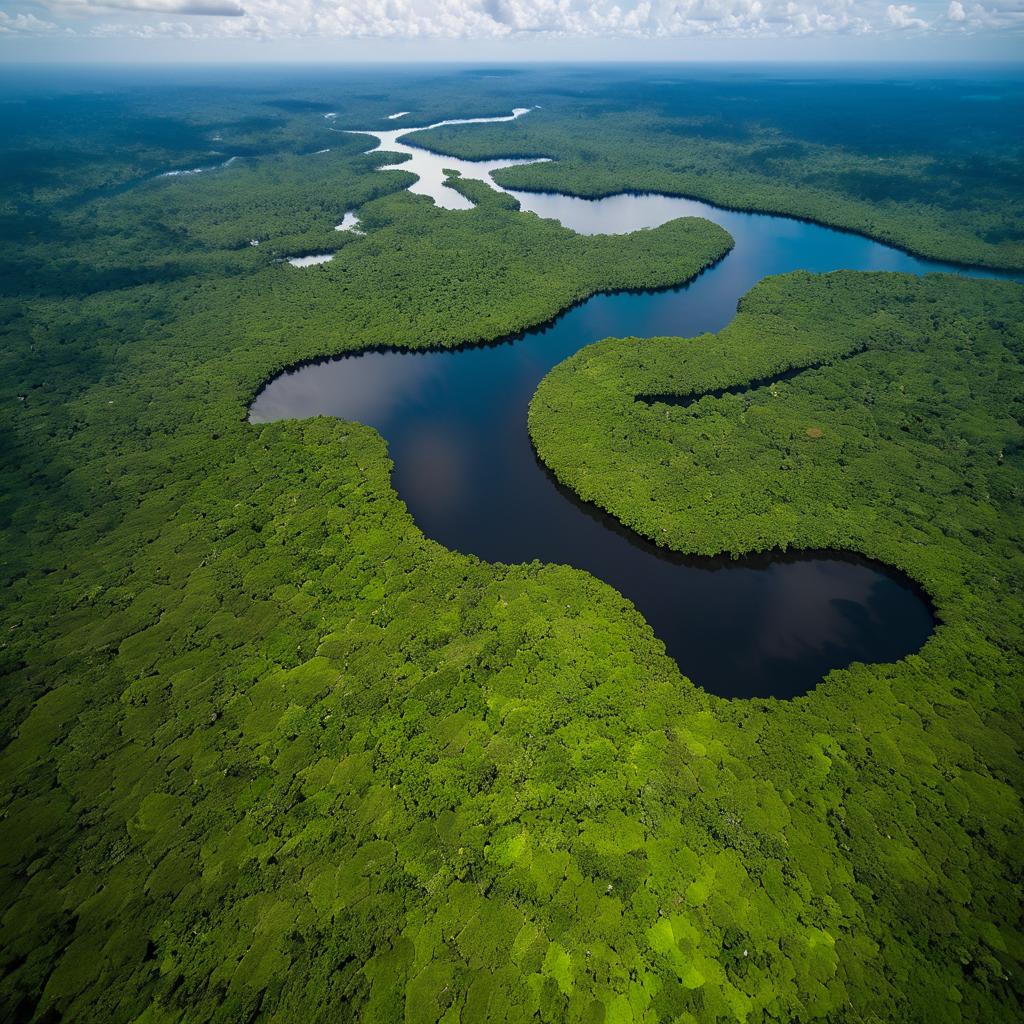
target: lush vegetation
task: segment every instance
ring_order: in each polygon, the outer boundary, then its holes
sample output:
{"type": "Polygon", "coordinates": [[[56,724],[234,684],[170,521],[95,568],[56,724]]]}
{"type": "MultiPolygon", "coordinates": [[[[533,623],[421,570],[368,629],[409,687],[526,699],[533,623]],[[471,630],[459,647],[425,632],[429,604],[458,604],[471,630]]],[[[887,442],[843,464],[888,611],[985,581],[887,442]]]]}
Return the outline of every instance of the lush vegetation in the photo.
{"type": "MultiPolygon", "coordinates": [[[[744,298],[735,321],[717,337],[607,340],[581,350],[545,377],[531,405],[530,429],[540,455],[563,483],[655,541],[688,553],[741,552],[791,547],[853,549],[903,567],[932,594],[942,625],[920,653],[886,668],[856,668],[830,676],[828,687],[788,708],[729,710],[756,732],[741,743],[757,773],[832,824],[828,858],[850,882],[850,902],[829,887],[835,916],[824,926],[832,937],[857,935],[873,953],[836,941],[837,979],[853,961],[862,978],[912,977],[926,960],[933,990],[916,1008],[874,1008],[880,1019],[910,1019],[925,1004],[938,1019],[1006,1020],[1020,994],[1015,972],[1022,949],[1015,878],[1020,870],[1020,673],[1024,628],[1021,611],[1024,472],[1024,341],[1022,288],[955,278],[840,273],[824,276],[797,274],[766,280],[744,298]],[[786,765],[757,755],[757,747],[789,733],[795,748],[822,756],[817,777],[797,760],[786,765]],[[686,406],[637,400],[638,395],[708,395],[686,406]],[[977,974],[978,955],[989,959],[991,973],[977,974]],[[870,961],[894,957],[876,976],[870,961]]],[[[849,991],[853,1019],[864,1019],[872,1002],[849,991]]]]}
{"type": "Polygon", "coordinates": [[[628,191],[662,192],[699,198],[727,207],[793,215],[859,232],[934,259],[1014,269],[1024,268],[1024,148],[1024,93],[1018,80],[923,79],[918,77],[794,79],[787,71],[660,78],[629,72],[602,72],[600,85],[592,71],[550,85],[536,101],[543,106],[511,126],[440,129],[421,139],[424,146],[470,158],[497,155],[547,155],[555,162],[506,169],[496,176],[503,185],[597,197],[628,191]]]}
{"type": "MultiPolygon", "coordinates": [[[[934,592],[945,623],[921,654],[894,666],[853,666],[797,702],[723,702],[690,685],[634,610],[607,585],[566,567],[486,565],[425,540],[390,487],[387,449],[371,429],[327,419],[250,427],[245,405],[270,374],[303,358],[384,344],[457,345],[516,331],[599,289],[664,285],[687,278],[729,249],[724,231],[692,219],[626,238],[580,238],[467,181],[476,210],[451,214],[400,190],[408,179],[342,136],[321,133],[324,107],[352,127],[409,107],[426,80],[367,80],[209,95],[173,89],[97,102],[56,135],[30,118],[48,99],[5,106],[8,149],[53,164],[48,194],[27,172],[6,194],[1,358],[3,636],[0,1016],[13,1021],[481,1021],[972,1020],[1005,1018],[1019,998],[1020,937],[1013,888],[1019,873],[1019,428],[1020,288],[856,277],[788,278],[753,293],[736,328],[751,345],[727,365],[714,338],[675,369],[654,360],[635,394],[712,389],[831,359],[778,387],[810,404],[773,407],[758,391],[679,409],[633,402],[634,377],[597,388],[631,434],[589,434],[567,452],[560,431],[603,427],[605,410],[579,407],[555,429],[537,418],[580,364],[561,369],[545,384],[531,422],[546,458],[582,492],[571,467],[630,454],[628,496],[650,470],[649,424],[668,431],[656,459],[691,458],[704,508],[699,546],[730,550],[784,543],[846,543],[905,566],[934,592]],[[208,133],[258,115],[251,156],[219,171],[116,189],[139,173],[190,165],[208,133]],[[104,142],[151,107],[168,120],[156,141],[120,157],[104,142]],[[303,271],[276,262],[283,254],[336,249],[334,262],[303,271]],[[357,206],[366,237],[332,231],[357,206]],[[760,485],[734,490],[742,458],[760,485]],[[884,474],[862,494],[859,475],[876,463],[884,474]],[[830,318],[826,341],[807,327],[830,318]],[[816,492],[792,497],[800,477],[816,492]]],[[[622,519],[685,548],[675,479],[622,519]]],[[[495,112],[522,82],[480,80],[473,111],[454,105],[466,79],[453,75],[436,92],[437,114],[495,112]]],[[[597,368],[615,343],[582,355],[597,368]]]]}
{"type": "MultiPolygon", "coordinates": [[[[393,1020],[404,999],[427,1020],[495,988],[494,1006],[539,1003],[560,1017],[575,987],[567,980],[571,890],[556,917],[548,893],[568,854],[549,836],[548,876],[534,912],[523,905],[498,849],[546,807],[564,781],[554,720],[536,747],[542,704],[566,689],[555,666],[576,635],[605,634],[627,658],[656,659],[666,692],[677,676],[646,627],[607,586],[565,569],[488,567],[424,540],[389,487],[385,447],[369,429],[334,422],[248,427],[246,401],[277,367],[329,351],[388,343],[457,344],[516,331],[601,288],[655,286],[683,280],[729,250],[729,236],[704,221],[682,221],[631,239],[586,239],[517,212],[513,201],[466,182],[479,207],[455,216],[403,192],[365,200],[408,179],[374,172],[379,160],[328,155],[236,164],[220,173],[173,179],[51,213],[65,229],[51,274],[42,259],[4,315],[4,737],[1,760],[8,839],[3,854],[4,1015],[19,1020],[239,1019],[255,1013],[393,1020]],[[339,255],[330,265],[302,272],[274,261],[286,249],[331,239],[339,255]],[[535,715],[517,694],[526,675],[548,679],[535,715]],[[335,236],[332,225],[357,204],[367,236],[335,236]],[[522,929],[516,964],[506,979],[478,969],[508,962],[515,915],[522,929]],[[556,758],[536,777],[530,761],[556,758]]],[[[19,252],[46,253],[46,238],[22,238],[19,252]]],[[[585,655],[595,680],[605,660],[598,649],[585,655]]],[[[595,758],[605,749],[594,722],[595,758]]]]}

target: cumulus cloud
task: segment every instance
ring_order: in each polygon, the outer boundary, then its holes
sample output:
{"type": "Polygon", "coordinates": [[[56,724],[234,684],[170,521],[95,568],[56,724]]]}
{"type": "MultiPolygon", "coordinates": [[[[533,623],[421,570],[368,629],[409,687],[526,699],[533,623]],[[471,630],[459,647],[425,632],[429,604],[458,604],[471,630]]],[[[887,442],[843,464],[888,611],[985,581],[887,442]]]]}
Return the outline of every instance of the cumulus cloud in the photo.
{"type": "Polygon", "coordinates": [[[157,21],[132,24],[110,23],[101,23],[90,28],[87,34],[93,38],[116,38],[123,37],[137,39],[156,39],[160,38],[193,39],[202,37],[202,33],[196,31],[189,22],[180,22],[157,21]]]}
{"type": "Polygon", "coordinates": [[[948,20],[954,23],[955,27],[965,30],[995,30],[1004,31],[1024,28],[1024,0],[986,0],[982,2],[967,3],[962,0],[951,0],[947,13],[948,20]]]}
{"type": "Polygon", "coordinates": [[[887,17],[890,23],[898,29],[923,29],[928,27],[928,22],[914,16],[917,7],[909,4],[890,4],[887,8],[887,17]]]}
{"type": "Polygon", "coordinates": [[[231,0],[93,0],[91,6],[110,9],[159,13],[167,15],[184,15],[234,17],[244,16],[246,10],[231,0]]]}
{"type": "MultiPolygon", "coordinates": [[[[788,38],[935,31],[968,32],[980,29],[1022,27],[1024,0],[917,0],[917,4],[870,0],[0,0],[0,9],[43,5],[76,31],[95,32],[82,24],[84,18],[122,12],[127,22],[124,32],[138,35],[142,23],[152,34],[182,34],[181,25],[196,25],[190,31],[211,35],[265,39],[501,39],[545,36],[555,38],[788,38]]],[[[119,27],[104,21],[101,31],[115,35],[119,27]]],[[[2,24],[13,22],[12,14],[2,24]]]]}
{"type": "Polygon", "coordinates": [[[30,13],[22,13],[10,14],[0,9],[0,35],[45,35],[60,31],[58,24],[43,20],[30,13]]]}
{"type": "Polygon", "coordinates": [[[79,15],[106,14],[112,10],[169,16],[242,17],[246,11],[234,0],[43,0],[52,11],[79,15]]]}
{"type": "Polygon", "coordinates": [[[246,7],[255,24],[301,36],[311,34],[363,37],[472,37],[493,38],[537,34],[566,37],[663,37],[720,35],[737,37],[772,36],[871,32],[884,20],[882,7],[849,0],[624,0],[392,0],[246,0],[246,7]]]}

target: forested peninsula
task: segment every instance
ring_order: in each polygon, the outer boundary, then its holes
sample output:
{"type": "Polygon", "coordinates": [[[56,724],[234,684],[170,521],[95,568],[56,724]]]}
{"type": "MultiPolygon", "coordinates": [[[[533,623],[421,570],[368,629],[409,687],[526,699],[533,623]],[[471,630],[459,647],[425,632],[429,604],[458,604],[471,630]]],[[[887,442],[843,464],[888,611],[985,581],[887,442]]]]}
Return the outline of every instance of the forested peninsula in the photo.
{"type": "MultiPolygon", "coordinates": [[[[547,375],[530,408],[530,429],[539,453],[561,481],[657,543],[690,553],[745,552],[781,547],[857,550],[901,567],[924,585],[935,602],[941,626],[920,653],[890,666],[856,666],[830,675],[828,691],[771,712],[772,725],[747,708],[729,707],[742,723],[760,722],[741,742],[757,775],[783,785],[809,815],[833,821],[848,876],[872,895],[872,917],[887,921],[872,948],[893,950],[892,937],[903,927],[927,933],[928,963],[958,975],[975,927],[992,939],[993,968],[1019,911],[1011,880],[1018,869],[1020,669],[1024,638],[1021,598],[1022,491],[1023,297],[1020,285],[975,282],[946,276],[839,273],[768,278],[743,299],[735,321],[719,335],[688,339],[611,339],[583,349],[547,375]],[[792,728],[798,720],[816,730],[786,771],[776,751],[763,759],[757,754],[777,727],[792,728]],[[694,395],[685,407],[639,396],[694,395]],[[817,772],[809,771],[808,757],[820,757],[817,772]]],[[[967,1021],[999,1018],[998,997],[992,1007],[956,1007],[967,1021]]],[[[914,1014],[893,1008],[875,1011],[887,1020],[914,1014]]],[[[882,973],[895,978],[907,961],[889,964],[882,973]]],[[[940,1008],[937,990],[926,1002],[940,1008]]],[[[1020,947],[1005,946],[1011,961],[1020,947]]]]}

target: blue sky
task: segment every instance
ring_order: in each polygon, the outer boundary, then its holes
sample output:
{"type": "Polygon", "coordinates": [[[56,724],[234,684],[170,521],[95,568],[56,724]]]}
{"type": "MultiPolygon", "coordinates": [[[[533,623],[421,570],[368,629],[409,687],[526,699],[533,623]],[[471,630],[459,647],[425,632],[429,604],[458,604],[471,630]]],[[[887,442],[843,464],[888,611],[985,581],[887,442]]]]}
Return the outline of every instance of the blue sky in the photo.
{"type": "Polygon", "coordinates": [[[0,60],[202,61],[247,60],[629,60],[1024,60],[1024,0],[920,0],[916,3],[839,0],[600,0],[591,4],[574,0],[0,0],[0,60]]]}

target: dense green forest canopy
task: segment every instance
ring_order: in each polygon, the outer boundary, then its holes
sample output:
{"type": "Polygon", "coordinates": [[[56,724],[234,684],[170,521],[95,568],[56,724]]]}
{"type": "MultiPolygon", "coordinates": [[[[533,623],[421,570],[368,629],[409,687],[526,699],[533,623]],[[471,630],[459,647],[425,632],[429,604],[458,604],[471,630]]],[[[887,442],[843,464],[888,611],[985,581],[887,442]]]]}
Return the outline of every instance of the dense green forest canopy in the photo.
{"type": "Polygon", "coordinates": [[[1013,72],[919,68],[868,69],[698,68],[690,70],[603,66],[599,68],[412,70],[395,67],[386,73],[292,69],[270,82],[253,70],[210,78],[182,69],[154,73],[128,90],[114,73],[80,72],[53,81],[53,73],[15,82],[13,100],[0,106],[9,159],[4,162],[5,235],[19,235],[25,215],[41,216],[24,198],[75,200],[171,168],[191,168],[216,159],[210,151],[251,158],[345,144],[324,132],[324,114],[338,114],[330,123],[343,128],[396,128],[386,117],[395,109],[410,110],[402,125],[427,124],[447,117],[504,114],[518,104],[536,108],[513,125],[454,127],[417,137],[417,143],[462,157],[546,155],[555,162],[500,171],[499,180],[509,185],[595,196],[636,189],[690,195],[723,205],[791,214],[851,229],[936,259],[1024,269],[1024,82],[1013,72]]]}
{"type": "MultiPolygon", "coordinates": [[[[416,347],[473,343],[535,324],[595,290],[679,283],[729,250],[729,236],[706,221],[682,220],[629,237],[579,237],[468,181],[477,209],[452,214],[402,190],[409,179],[323,124],[370,128],[402,108],[424,121],[539,103],[596,90],[591,77],[470,74],[303,76],[272,86],[236,79],[203,89],[184,78],[135,90],[30,83],[0,107],[3,126],[2,473],[3,644],[0,1014],[14,1021],[599,1021],[1006,1020],[1020,1001],[1020,777],[1021,287],[959,280],[796,275],[764,284],[745,299],[738,322],[715,339],[603,343],[558,368],[541,387],[530,421],[540,451],[563,479],[640,531],[683,550],[732,551],[801,544],[850,546],[907,568],[934,595],[943,623],[921,653],[895,665],[851,666],[799,701],[723,702],[686,681],[640,616],[610,587],[569,567],[488,565],[425,539],[391,488],[387,448],[370,428],[329,419],[248,426],[245,407],[264,379],[301,359],[388,344],[416,347]],[[820,362],[781,384],[678,408],[634,396],[712,390],[820,362]],[[329,247],[332,263],[298,271],[280,257],[329,247]],[[236,155],[232,166],[172,179],[152,176],[236,155]],[[366,236],[332,230],[355,207],[366,236]]],[[[1005,188],[965,217],[943,256],[970,260],[985,218],[1012,216],[1005,188]]],[[[1016,159],[1004,141],[1015,95],[1008,84],[1003,116],[963,121],[987,161],[1016,159]]],[[[840,144],[810,117],[785,129],[840,144]]],[[[459,146],[488,145],[484,126],[458,130],[459,146]]],[[[879,224],[901,223],[901,209],[874,202],[879,224]]],[[[602,102],[621,109],[629,99],[616,78],[602,102]]]]}
{"type": "Polygon", "coordinates": [[[443,128],[421,138],[423,146],[469,158],[497,155],[547,155],[555,162],[500,170],[495,179],[508,187],[568,192],[593,198],[633,190],[685,195],[729,207],[788,214],[855,231],[930,258],[1012,269],[1024,268],[1024,92],[1018,82],[900,77],[820,80],[807,76],[739,73],[710,80],[685,78],[676,71],[663,78],[619,72],[604,88],[593,88],[592,80],[566,80],[541,95],[542,108],[511,126],[490,126],[470,132],[460,127],[443,128]]]}

